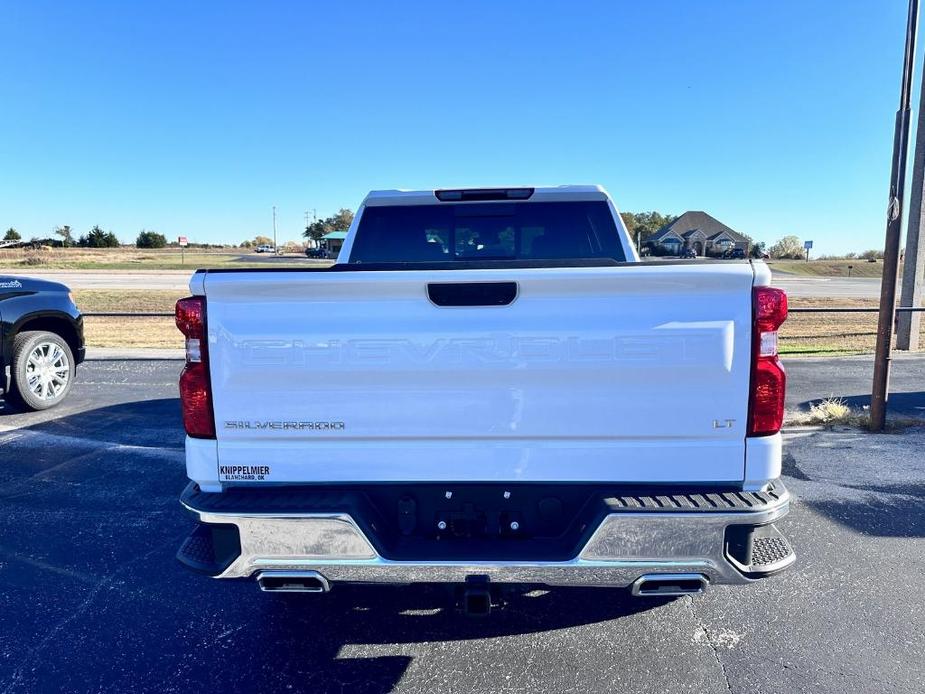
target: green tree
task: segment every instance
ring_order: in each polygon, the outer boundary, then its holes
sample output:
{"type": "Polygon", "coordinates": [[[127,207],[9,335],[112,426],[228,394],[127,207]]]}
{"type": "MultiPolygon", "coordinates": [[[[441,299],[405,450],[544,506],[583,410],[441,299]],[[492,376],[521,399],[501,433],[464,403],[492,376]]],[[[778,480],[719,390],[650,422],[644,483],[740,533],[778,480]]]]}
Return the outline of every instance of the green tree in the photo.
{"type": "Polygon", "coordinates": [[[153,231],[142,230],[139,234],[136,240],[136,247],[139,248],[154,249],[165,248],[167,245],[167,240],[164,235],[153,231]]]}
{"type": "Polygon", "coordinates": [[[17,241],[21,240],[21,236],[16,229],[11,227],[7,230],[3,239],[5,241],[17,241]]]}
{"type": "Polygon", "coordinates": [[[62,245],[65,247],[70,247],[75,245],[75,240],[73,236],[71,227],[68,224],[60,227],[55,227],[54,233],[62,238],[62,245]]]}
{"type": "Polygon", "coordinates": [[[863,252],[859,255],[859,259],[870,260],[878,260],[883,258],[884,254],[882,250],[871,249],[863,252]]]}
{"type": "Polygon", "coordinates": [[[92,228],[86,236],[82,236],[78,241],[78,245],[91,248],[114,248],[120,245],[116,236],[111,232],[105,232],[97,225],[92,228]]]}
{"type": "Polygon", "coordinates": [[[657,211],[650,211],[637,213],[631,212],[621,212],[621,217],[631,237],[638,245],[645,240],[646,237],[654,233],[664,226],[674,221],[678,217],[675,215],[661,213],[657,211]]]}
{"type": "Polygon", "coordinates": [[[265,236],[261,235],[257,235],[253,242],[253,246],[270,245],[274,244],[272,238],[265,236]]]}
{"type": "Polygon", "coordinates": [[[350,209],[342,208],[331,218],[333,221],[334,231],[344,231],[348,230],[352,223],[354,218],[354,214],[350,209]]]}
{"type": "Polygon", "coordinates": [[[753,242],[750,247],[750,256],[757,259],[762,258],[766,250],[766,246],[765,242],[753,242]]]}
{"type": "Polygon", "coordinates": [[[327,218],[318,220],[307,226],[303,234],[304,237],[316,240],[333,231],[344,231],[348,229],[353,222],[354,214],[350,209],[342,208],[335,214],[327,218]]]}
{"type": "Polygon", "coordinates": [[[804,249],[801,240],[796,235],[789,235],[780,239],[769,248],[768,252],[772,258],[779,259],[802,259],[804,256],[804,249]]]}

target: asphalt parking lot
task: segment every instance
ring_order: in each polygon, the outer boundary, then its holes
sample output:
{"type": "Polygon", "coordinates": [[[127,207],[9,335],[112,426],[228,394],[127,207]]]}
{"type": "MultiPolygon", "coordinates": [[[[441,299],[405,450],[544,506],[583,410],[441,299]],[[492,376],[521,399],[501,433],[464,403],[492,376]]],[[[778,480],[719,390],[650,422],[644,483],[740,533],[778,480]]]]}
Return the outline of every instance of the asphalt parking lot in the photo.
{"type": "MultiPolygon", "coordinates": [[[[597,692],[601,691],[742,692],[925,691],[925,613],[922,577],[925,572],[925,433],[915,428],[903,434],[874,436],[852,431],[788,433],[784,479],[796,496],[789,518],[781,525],[797,549],[799,563],[788,573],[746,588],[713,588],[703,596],[667,601],[635,599],[609,590],[553,590],[516,593],[507,608],[484,619],[467,619],[454,612],[440,589],[336,588],[327,596],[262,594],[251,582],[218,582],[183,571],[172,556],[191,525],[175,499],[186,482],[176,390],[177,361],[112,359],[85,363],[71,399],[57,410],[31,415],[0,408],[0,692],[270,691],[313,692],[597,692]]],[[[831,395],[856,395],[853,383],[828,393],[805,385],[800,375],[821,369],[788,364],[793,393],[804,400],[831,395]]],[[[917,360],[896,363],[894,382],[917,403],[923,389],[917,360]]],[[[864,362],[830,367],[841,377],[867,370],[864,362]]]]}

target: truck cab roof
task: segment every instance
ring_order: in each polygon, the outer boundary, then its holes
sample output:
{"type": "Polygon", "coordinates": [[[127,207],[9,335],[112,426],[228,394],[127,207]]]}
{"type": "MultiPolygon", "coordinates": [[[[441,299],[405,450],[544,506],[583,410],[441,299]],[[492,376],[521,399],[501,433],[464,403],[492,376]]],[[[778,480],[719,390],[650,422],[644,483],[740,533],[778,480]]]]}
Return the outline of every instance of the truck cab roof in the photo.
{"type": "Polygon", "coordinates": [[[560,186],[506,186],[451,188],[424,190],[391,189],[371,191],[366,197],[363,204],[369,206],[424,205],[432,204],[436,205],[446,202],[483,202],[487,200],[502,201],[524,201],[609,200],[609,195],[601,185],[562,185],[560,186]]]}

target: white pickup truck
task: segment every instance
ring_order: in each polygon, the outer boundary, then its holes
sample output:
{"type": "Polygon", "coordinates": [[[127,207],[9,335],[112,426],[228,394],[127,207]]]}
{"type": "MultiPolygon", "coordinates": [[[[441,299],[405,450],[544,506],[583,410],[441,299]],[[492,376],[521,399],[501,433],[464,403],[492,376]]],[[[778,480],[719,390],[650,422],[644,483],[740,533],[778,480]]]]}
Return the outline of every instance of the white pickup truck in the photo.
{"type": "Polygon", "coordinates": [[[777,329],[787,315],[786,295],[769,286],[770,273],[763,261],[640,261],[610,196],[599,186],[564,187],[371,192],[360,207],[334,267],[199,270],[190,280],[191,296],[177,303],[176,320],[187,341],[187,363],[180,380],[189,483],[180,500],[199,520],[177,557],[190,568],[218,578],[255,578],[263,590],[325,592],[340,583],[461,583],[465,610],[489,610],[495,584],[583,585],[629,588],[635,596],[701,593],[709,584],[745,584],[788,568],[796,555],[774,524],[788,512],[789,494],[780,480],[785,375],[777,355],[777,329]]]}

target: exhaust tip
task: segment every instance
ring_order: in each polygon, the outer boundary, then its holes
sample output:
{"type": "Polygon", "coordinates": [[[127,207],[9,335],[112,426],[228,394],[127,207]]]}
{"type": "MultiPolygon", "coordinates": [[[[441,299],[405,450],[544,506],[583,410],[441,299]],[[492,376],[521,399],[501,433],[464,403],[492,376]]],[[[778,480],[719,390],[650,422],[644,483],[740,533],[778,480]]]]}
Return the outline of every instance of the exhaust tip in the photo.
{"type": "Polygon", "coordinates": [[[709,583],[707,577],[701,574],[646,574],[637,579],[632,585],[632,596],[678,596],[698,594],[705,592],[709,583]]]}
{"type": "Polygon", "coordinates": [[[257,582],[262,592],[292,592],[325,593],[330,591],[330,584],[324,576],[316,571],[263,571],[257,575],[257,582]]]}

